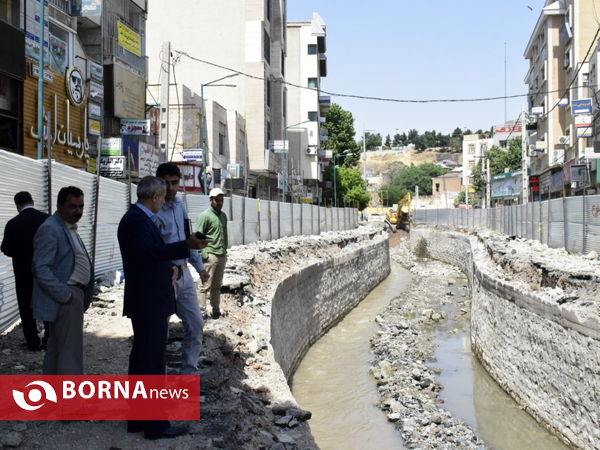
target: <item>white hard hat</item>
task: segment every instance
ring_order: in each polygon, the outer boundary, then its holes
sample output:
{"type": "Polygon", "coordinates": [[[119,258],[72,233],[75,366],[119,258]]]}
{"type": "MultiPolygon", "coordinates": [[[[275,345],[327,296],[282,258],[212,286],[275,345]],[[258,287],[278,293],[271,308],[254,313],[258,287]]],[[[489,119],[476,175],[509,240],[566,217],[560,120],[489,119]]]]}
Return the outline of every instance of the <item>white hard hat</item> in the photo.
{"type": "Polygon", "coordinates": [[[224,195],[224,192],[219,188],[212,188],[209,194],[209,198],[213,198],[218,196],[220,195],[224,195]]]}

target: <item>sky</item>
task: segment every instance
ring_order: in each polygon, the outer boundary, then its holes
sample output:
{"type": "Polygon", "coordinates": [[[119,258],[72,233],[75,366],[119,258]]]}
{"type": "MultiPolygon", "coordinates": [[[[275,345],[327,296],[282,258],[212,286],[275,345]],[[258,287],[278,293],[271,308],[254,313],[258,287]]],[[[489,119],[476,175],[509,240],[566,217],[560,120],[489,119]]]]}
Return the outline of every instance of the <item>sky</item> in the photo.
{"type": "MultiPolygon", "coordinates": [[[[321,80],[321,89],[335,93],[398,99],[444,99],[497,97],[505,95],[505,47],[506,51],[506,92],[508,96],[527,93],[526,86],[523,82],[528,70],[528,63],[523,54],[544,5],[543,0],[287,0],[287,21],[310,21],[313,10],[320,14],[327,26],[327,49],[328,75],[321,80]]],[[[393,135],[414,128],[421,133],[428,130],[449,134],[457,127],[488,130],[491,126],[504,123],[505,100],[481,102],[410,104],[345,98],[331,95],[331,101],[354,114],[357,136],[365,130],[393,135]]],[[[527,97],[507,100],[507,118],[516,120],[527,97]]]]}

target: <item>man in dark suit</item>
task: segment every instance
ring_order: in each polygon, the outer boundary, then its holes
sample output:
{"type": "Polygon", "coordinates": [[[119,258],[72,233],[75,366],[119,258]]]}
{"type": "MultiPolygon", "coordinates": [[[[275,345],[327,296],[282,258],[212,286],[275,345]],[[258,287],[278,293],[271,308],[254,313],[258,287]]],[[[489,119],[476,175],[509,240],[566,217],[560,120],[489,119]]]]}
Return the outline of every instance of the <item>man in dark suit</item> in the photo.
{"type": "Polygon", "coordinates": [[[45,321],[45,331],[41,346],[36,322],[33,316],[31,304],[33,285],[32,265],[33,251],[33,239],[40,225],[50,216],[34,208],[34,202],[29,192],[23,191],[17,193],[14,197],[14,201],[19,214],[10,220],[5,227],[3,240],[0,248],[3,253],[12,258],[13,268],[15,279],[17,298],[22,327],[28,349],[34,351],[44,348],[48,338],[48,323],[45,321]]]}
{"type": "MultiPolygon", "coordinates": [[[[159,212],[165,201],[166,187],[165,181],[157,177],[147,176],[140,181],[137,188],[138,200],[122,218],[118,230],[118,236],[125,276],[124,315],[131,319],[134,335],[132,348],[129,361],[129,375],[164,375],[166,371],[166,348],[169,317],[175,313],[175,302],[174,283],[177,278],[176,266],[172,265],[171,261],[190,257],[190,249],[201,249],[209,243],[205,240],[198,240],[193,233],[187,240],[165,244],[157,227],[155,214],[159,212]]],[[[166,421],[128,421],[128,432],[144,431],[145,439],[172,438],[187,433],[187,427],[175,427],[166,421]]]]}

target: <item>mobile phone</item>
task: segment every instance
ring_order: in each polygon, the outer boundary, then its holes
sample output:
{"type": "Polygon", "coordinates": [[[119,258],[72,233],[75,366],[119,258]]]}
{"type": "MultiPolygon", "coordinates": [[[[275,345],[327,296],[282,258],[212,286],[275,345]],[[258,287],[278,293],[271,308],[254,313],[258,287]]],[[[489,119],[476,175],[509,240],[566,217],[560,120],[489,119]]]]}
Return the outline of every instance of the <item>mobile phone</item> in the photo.
{"type": "Polygon", "coordinates": [[[195,232],[194,234],[196,238],[202,240],[206,240],[207,238],[203,233],[199,232],[195,232]]]}

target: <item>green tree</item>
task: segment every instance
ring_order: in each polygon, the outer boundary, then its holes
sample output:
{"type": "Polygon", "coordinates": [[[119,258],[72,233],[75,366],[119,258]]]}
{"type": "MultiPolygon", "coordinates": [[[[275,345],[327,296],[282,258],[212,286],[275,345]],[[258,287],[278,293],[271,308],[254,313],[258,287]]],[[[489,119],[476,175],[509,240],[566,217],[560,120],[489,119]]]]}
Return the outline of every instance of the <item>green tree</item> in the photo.
{"type": "Polygon", "coordinates": [[[461,128],[457,127],[458,128],[455,128],[451,136],[453,138],[461,138],[462,140],[463,133],[461,128]]]}
{"type": "Polygon", "coordinates": [[[372,150],[382,146],[382,139],[381,134],[377,133],[377,134],[366,132],[365,135],[366,149],[368,150],[372,150]]]}
{"type": "Polygon", "coordinates": [[[393,146],[401,146],[403,145],[402,140],[402,136],[398,133],[394,135],[393,140],[393,146]]]}
{"type": "Polygon", "coordinates": [[[410,129],[407,136],[407,143],[412,143],[416,145],[417,145],[418,141],[419,135],[418,131],[415,129],[410,129]]]}
{"type": "Polygon", "coordinates": [[[385,142],[384,146],[388,148],[388,149],[391,148],[392,143],[390,135],[388,134],[386,137],[385,142]]]}
{"type": "Polygon", "coordinates": [[[370,195],[366,189],[367,185],[366,181],[362,179],[362,174],[358,169],[350,167],[340,167],[338,171],[339,178],[338,205],[357,206],[359,210],[363,210],[368,204],[370,199],[370,195]]]}
{"type": "MultiPolygon", "coordinates": [[[[458,196],[455,198],[454,203],[454,207],[457,207],[462,204],[464,205],[466,201],[466,193],[463,189],[463,191],[459,192],[458,196]]],[[[468,199],[468,204],[473,206],[475,205],[477,200],[476,201],[475,195],[471,194],[468,199]]]]}
{"type": "Polygon", "coordinates": [[[419,186],[419,192],[423,195],[431,195],[432,191],[432,178],[448,173],[448,170],[441,167],[435,164],[428,163],[416,166],[404,167],[394,171],[392,174],[392,184],[383,187],[384,194],[384,198],[389,199],[390,204],[394,204],[408,192],[415,193],[415,186],[419,186]]]}
{"type": "Polygon", "coordinates": [[[333,103],[326,117],[326,122],[322,125],[328,132],[328,140],[323,145],[322,149],[332,150],[334,155],[347,151],[347,155],[344,159],[344,164],[350,166],[356,165],[360,157],[360,149],[355,140],[354,118],[351,112],[344,110],[338,104],[333,103]]]}
{"type": "MultiPolygon", "coordinates": [[[[522,150],[520,138],[514,138],[509,141],[507,149],[502,149],[494,145],[489,151],[485,152],[485,157],[489,159],[490,171],[490,177],[505,172],[505,168],[511,171],[519,170],[522,166],[522,150]]],[[[476,192],[483,192],[486,182],[485,175],[479,162],[471,171],[471,175],[473,182],[473,186],[476,192]]]]}

